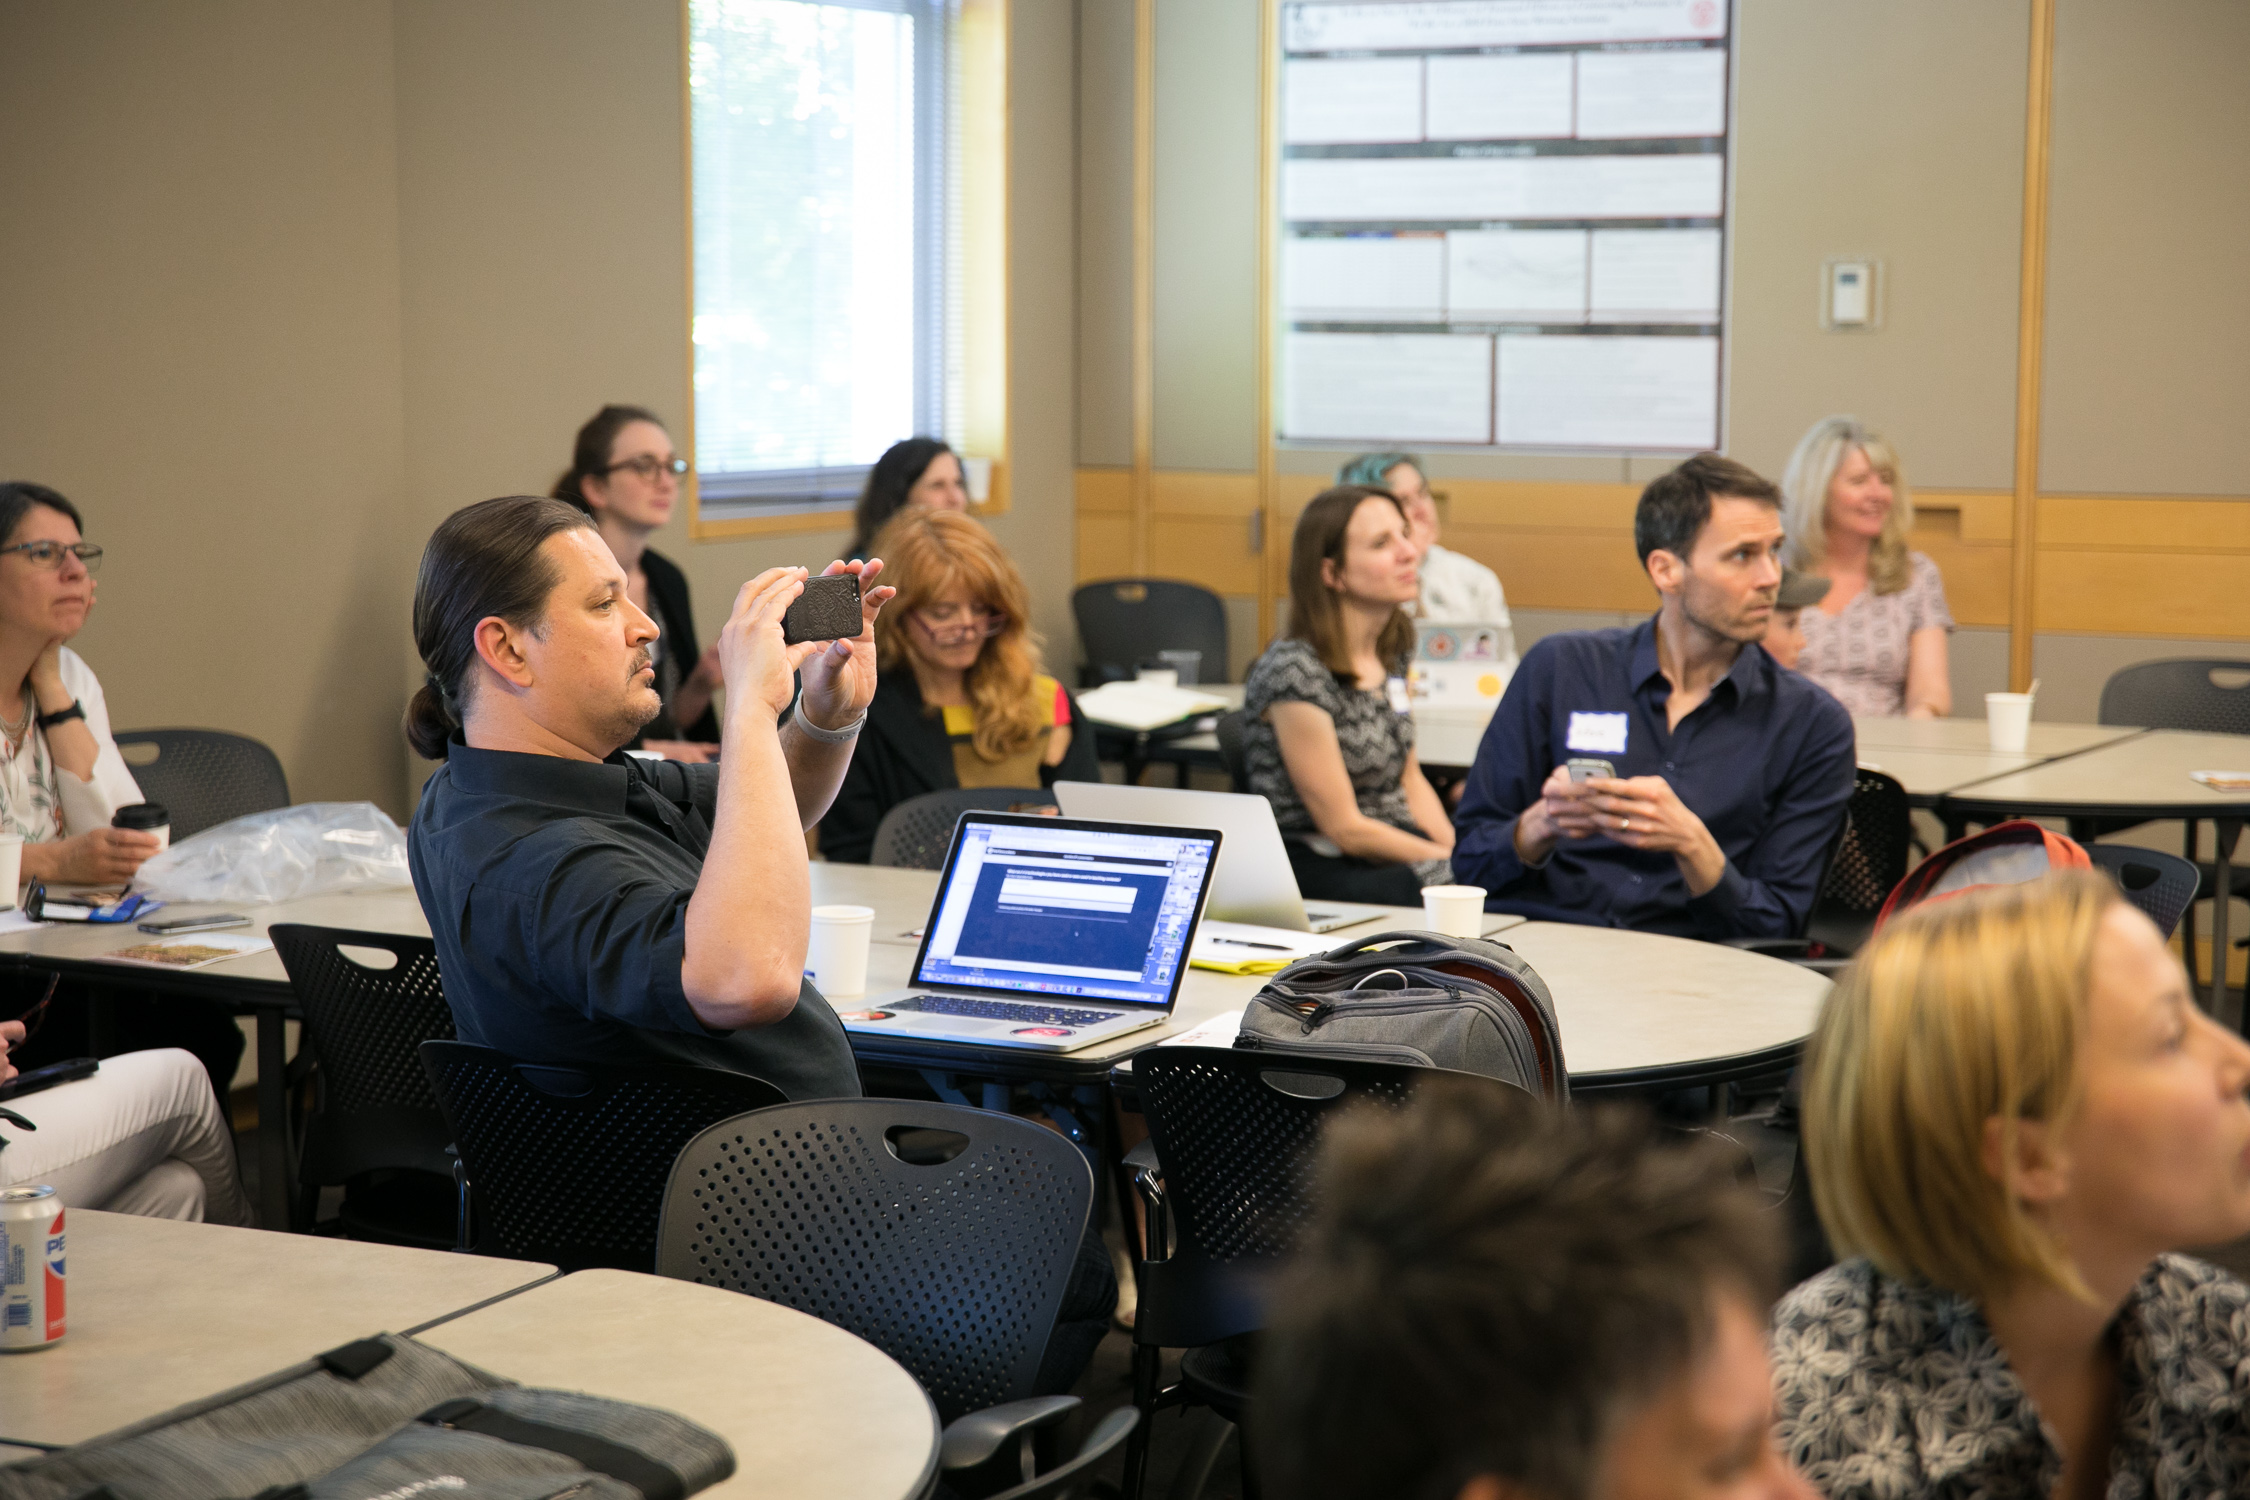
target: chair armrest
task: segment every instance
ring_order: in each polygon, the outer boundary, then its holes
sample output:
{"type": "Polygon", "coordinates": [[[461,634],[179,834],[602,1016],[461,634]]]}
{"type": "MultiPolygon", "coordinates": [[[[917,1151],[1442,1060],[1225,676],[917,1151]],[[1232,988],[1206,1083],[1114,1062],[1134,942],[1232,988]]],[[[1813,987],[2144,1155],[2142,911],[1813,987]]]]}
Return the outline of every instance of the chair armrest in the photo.
{"type": "Polygon", "coordinates": [[[1055,1422],[1082,1403],[1076,1396],[1063,1395],[1031,1398],[987,1408],[961,1416],[945,1427],[941,1440],[940,1467],[946,1470],[968,1469],[991,1459],[1009,1439],[1055,1422]]]}
{"type": "Polygon", "coordinates": [[[1123,1442],[1139,1422],[1140,1413],[1133,1405],[1125,1405],[1112,1410],[1086,1439],[1077,1456],[1030,1481],[993,1496],[990,1500],[1030,1500],[1072,1491],[1077,1477],[1104,1461],[1123,1442]]]}
{"type": "Polygon", "coordinates": [[[1152,1262],[1168,1259],[1170,1239],[1167,1198],[1162,1184],[1162,1170],[1152,1137],[1139,1142],[1122,1160],[1130,1171],[1133,1185],[1146,1210],[1146,1237],[1145,1258],[1152,1262]]]}

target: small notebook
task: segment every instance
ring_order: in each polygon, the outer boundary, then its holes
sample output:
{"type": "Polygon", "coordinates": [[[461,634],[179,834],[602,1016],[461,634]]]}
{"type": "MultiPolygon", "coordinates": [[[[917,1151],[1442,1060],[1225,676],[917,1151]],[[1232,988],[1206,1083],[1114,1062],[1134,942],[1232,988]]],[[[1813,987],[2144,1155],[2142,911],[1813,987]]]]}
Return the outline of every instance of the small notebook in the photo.
{"type": "Polygon", "coordinates": [[[2191,779],[2216,791],[2229,792],[2239,792],[2250,791],[2250,770],[2198,770],[2189,773],[2191,779]]]}
{"type": "Polygon", "coordinates": [[[267,950],[274,945],[263,935],[213,932],[180,935],[154,939],[97,956],[108,961],[171,969],[199,968],[267,950]]]}

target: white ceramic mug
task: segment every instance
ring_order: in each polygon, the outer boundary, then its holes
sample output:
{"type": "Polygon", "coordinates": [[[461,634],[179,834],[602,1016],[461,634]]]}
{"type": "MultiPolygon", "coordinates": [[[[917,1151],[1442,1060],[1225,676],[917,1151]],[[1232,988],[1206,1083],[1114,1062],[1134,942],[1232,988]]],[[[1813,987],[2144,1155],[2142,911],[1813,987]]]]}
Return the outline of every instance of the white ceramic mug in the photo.
{"type": "Polygon", "coordinates": [[[2021,753],[2026,751],[2033,699],[2030,694],[1992,692],[1986,694],[1989,744],[1993,751],[2003,753],[2021,753]]]}
{"type": "Polygon", "coordinates": [[[0,891],[5,891],[7,908],[18,906],[21,883],[21,857],[24,840],[17,835],[0,835],[0,891]]]}
{"type": "Polygon", "coordinates": [[[864,993],[875,911],[871,907],[852,905],[813,906],[805,972],[825,997],[856,996],[864,993]]]}
{"type": "Polygon", "coordinates": [[[1425,886],[1422,893],[1427,930],[1458,938],[1476,938],[1481,936],[1487,891],[1483,888],[1465,885],[1425,886]]]}

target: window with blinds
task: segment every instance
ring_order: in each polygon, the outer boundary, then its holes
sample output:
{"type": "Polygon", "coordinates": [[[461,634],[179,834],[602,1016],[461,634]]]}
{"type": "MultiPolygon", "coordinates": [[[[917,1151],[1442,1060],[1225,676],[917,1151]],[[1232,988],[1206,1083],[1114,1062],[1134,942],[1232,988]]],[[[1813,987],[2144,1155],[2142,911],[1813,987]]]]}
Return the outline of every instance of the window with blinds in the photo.
{"type": "Polygon", "coordinates": [[[953,437],[959,405],[958,300],[949,273],[959,239],[954,182],[953,40],[959,0],[691,0],[689,11],[695,455],[701,516],[725,520],[850,505],[872,463],[891,443],[918,433],[953,437]]]}

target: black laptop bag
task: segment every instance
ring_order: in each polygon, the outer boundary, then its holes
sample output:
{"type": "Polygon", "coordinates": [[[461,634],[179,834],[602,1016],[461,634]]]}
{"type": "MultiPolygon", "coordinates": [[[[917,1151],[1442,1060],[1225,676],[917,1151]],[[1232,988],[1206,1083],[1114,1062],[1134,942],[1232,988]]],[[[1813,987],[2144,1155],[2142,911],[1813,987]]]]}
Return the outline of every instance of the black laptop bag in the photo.
{"type": "Polygon", "coordinates": [[[1507,945],[1487,939],[1460,939],[1422,931],[1395,931],[1368,936],[1290,965],[1272,976],[1247,1008],[1235,1046],[1280,1054],[1322,1054],[1438,1067],[1493,1076],[1553,1102],[1568,1100],[1568,1079],[1551,995],[1537,972],[1507,945]]]}

